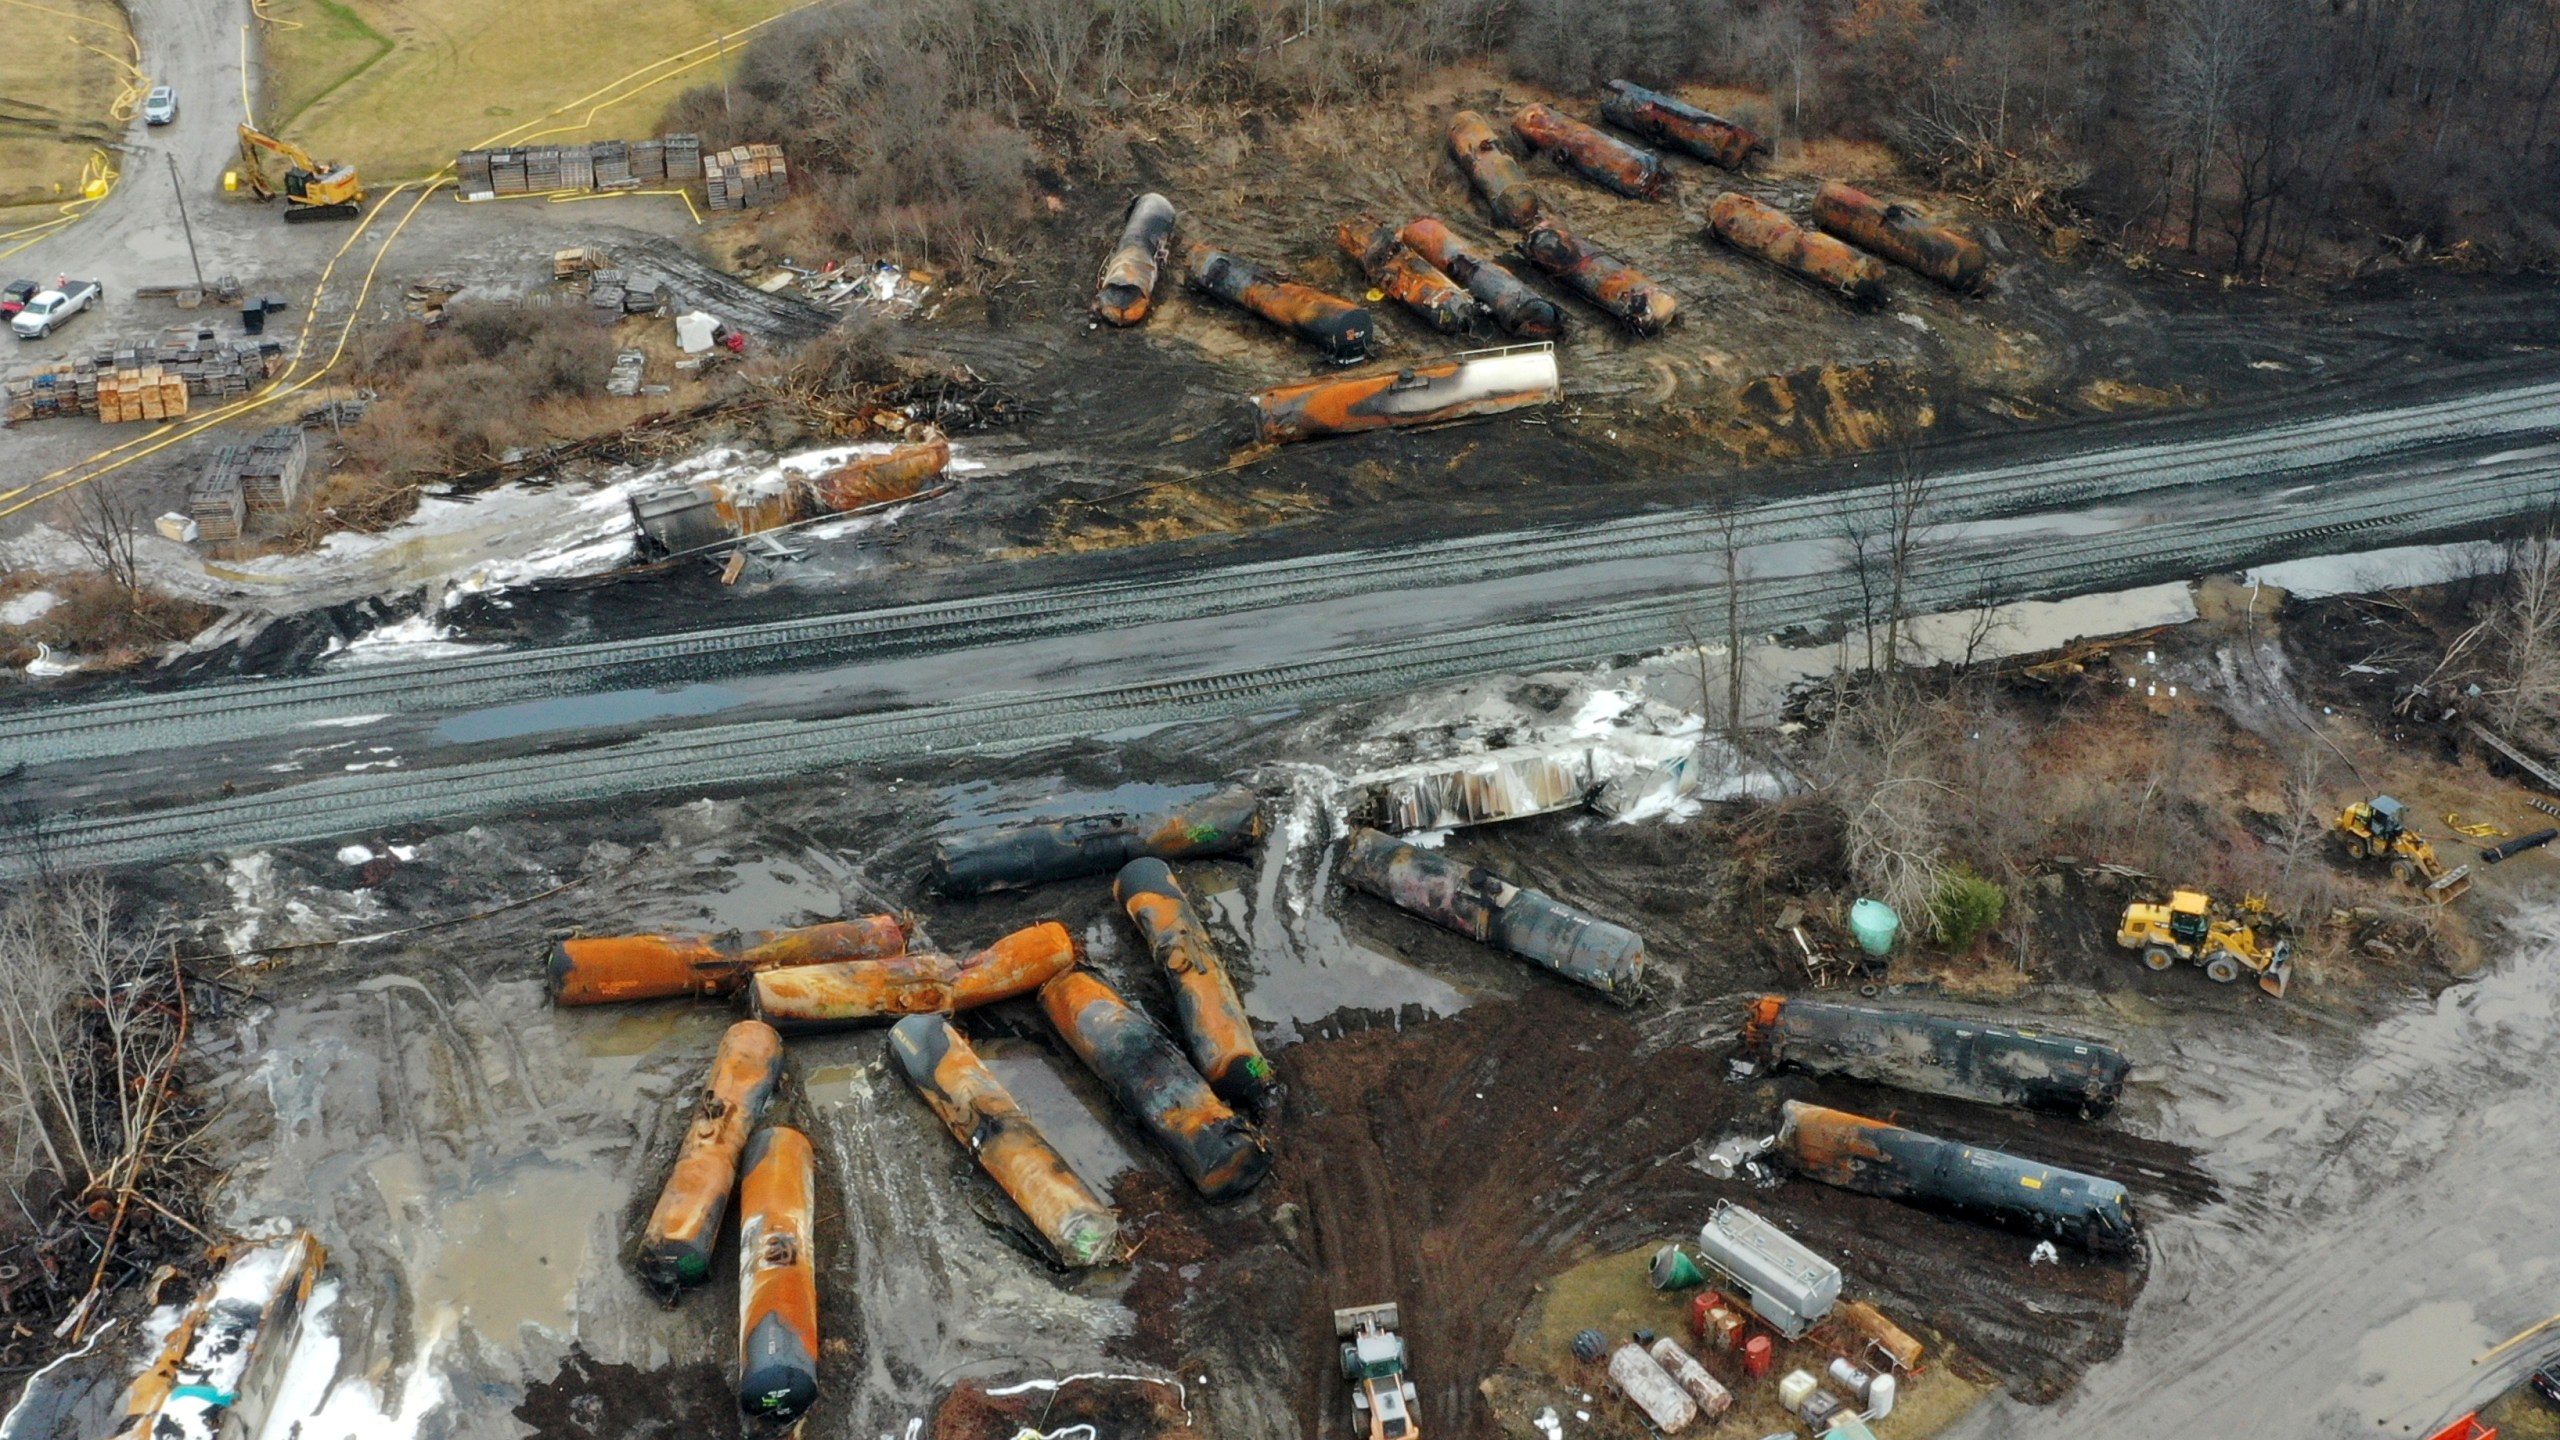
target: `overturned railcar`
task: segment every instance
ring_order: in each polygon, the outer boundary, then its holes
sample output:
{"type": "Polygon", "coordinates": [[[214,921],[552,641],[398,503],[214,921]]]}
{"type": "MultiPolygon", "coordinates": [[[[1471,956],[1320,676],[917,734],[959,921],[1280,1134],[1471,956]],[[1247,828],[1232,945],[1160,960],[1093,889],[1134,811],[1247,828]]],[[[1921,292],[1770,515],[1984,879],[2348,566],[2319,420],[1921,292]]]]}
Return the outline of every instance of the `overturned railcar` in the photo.
{"type": "Polygon", "coordinates": [[[1103,808],[969,831],[946,839],[937,846],[927,880],[936,891],[947,896],[963,896],[1112,872],[1139,856],[1178,860],[1233,854],[1258,842],[1263,830],[1257,794],[1246,786],[1200,786],[1177,792],[1173,798],[1140,808],[1103,808]]]}
{"type": "Polygon", "coordinates": [[[884,1022],[915,1014],[947,1014],[1027,994],[1079,961],[1074,939],[1061,924],[1047,922],[1010,933],[985,949],[963,959],[926,953],[766,972],[757,976],[748,990],[751,1014],[786,1035],[814,1034],[884,1022]]]}
{"type": "Polygon", "coordinates": [[[637,1256],[637,1268],[650,1287],[671,1298],[682,1287],[706,1282],[747,1139],[762,1122],[781,1083],[784,1044],[776,1030],[754,1019],[734,1024],[722,1037],[673,1167],[647,1223],[637,1256]]]}
{"type": "Polygon", "coordinates": [[[1425,216],[1406,223],[1398,237],[1417,254],[1466,288],[1510,335],[1528,340],[1555,340],[1565,331],[1563,310],[1506,268],[1468,247],[1437,218],[1425,216]]]}
{"type": "Polygon", "coordinates": [[[1727,191],[1710,204],[1711,231],[1724,243],[1861,305],[1879,305],[1885,301],[1885,273],[1881,262],[1832,237],[1804,229],[1778,209],[1749,196],[1727,191]]]}
{"type": "Polygon", "coordinates": [[[1618,194],[1640,199],[1659,199],[1667,180],[1659,156],[1628,144],[1542,104],[1530,104],[1514,114],[1512,130],[1528,146],[1553,158],[1558,164],[1618,194]]]}
{"type": "Polygon", "coordinates": [[[1469,867],[1438,852],[1424,850],[1369,828],[1352,829],[1339,869],[1345,883],[1450,930],[1507,951],[1625,1003],[1633,1003],[1641,988],[1645,956],[1641,936],[1536,891],[1521,888],[1485,869],[1469,867]]]}
{"type": "Polygon", "coordinates": [[[1506,228],[1525,230],[1539,221],[1544,206],[1517,159],[1507,150],[1491,124],[1479,113],[1464,109],[1452,117],[1447,143],[1456,163],[1488,205],[1495,223],[1506,228]]]}
{"type": "Polygon", "coordinates": [[[1341,223],[1336,230],[1337,247],[1366,273],[1377,292],[1396,301],[1445,335],[1476,331],[1487,313],[1478,299],[1403,242],[1394,229],[1366,213],[1341,223]]]}
{"type": "Polygon", "coordinates": [[[1789,1167],[1810,1178],[1848,1190],[1895,1199],[2050,1238],[2103,1254],[2127,1254],[2136,1244],[2135,1220],[2125,1188],[2116,1182],[1992,1150],[1972,1146],[1801,1101],[1787,1101],[1774,1151],[1789,1167]]]}
{"type": "Polygon", "coordinates": [[[1235,256],[1197,243],[1190,247],[1185,258],[1192,282],[1199,289],[1259,317],[1321,351],[1337,363],[1354,363],[1366,358],[1375,335],[1374,319],[1365,308],[1308,286],[1278,278],[1235,256]]]}
{"type": "Polygon", "coordinates": [[[936,1015],[915,1015],[901,1020],[891,1029],[891,1052],[909,1082],[958,1142],[1015,1203],[1064,1267],[1081,1268],[1103,1263],[1117,1254],[1119,1225],[1115,1212],[1070,1166],[947,1018],[936,1015]]]}
{"type": "Polygon", "coordinates": [[[553,945],[548,964],[549,991],[556,1005],[577,1006],[683,995],[719,996],[736,992],[759,971],[845,961],[878,959],[905,953],[908,922],[885,914],[794,929],[690,936],[636,935],[569,938],[553,945]]]}
{"type": "Polygon", "coordinates": [[[1601,100],[1602,119],[1651,142],[1675,148],[1727,170],[1742,170],[1753,157],[1770,153],[1770,142],[1742,125],[1672,97],[1622,80],[1609,81],[1612,93],[1601,100]]]}
{"type": "Polygon", "coordinates": [[[1117,326],[1137,325],[1151,309],[1153,293],[1176,225],[1176,209],[1165,196],[1151,192],[1139,195],[1130,206],[1121,235],[1107,259],[1097,289],[1093,310],[1098,317],[1117,326]]]}
{"type": "Polygon", "coordinates": [[[2099,1042],[1933,1014],[1765,995],[1748,1008],[1740,1033],[1745,1050],[1771,1069],[1790,1067],[1924,1092],[2095,1119],[2115,1108],[2131,1066],[2124,1053],[2099,1042]]]}
{"type": "Polygon", "coordinates": [[[778,1429],[805,1414],[818,1398],[819,1327],[815,1222],[815,1162],[809,1142],[799,1130],[777,1126],[756,1131],[745,1149],[739,1195],[740,1308],[737,1394],[741,1411],[752,1420],[778,1429]]]}
{"type": "Polygon", "coordinates": [[[1214,1093],[1164,1033],[1109,986],[1086,971],[1075,970],[1054,978],[1039,992],[1043,1011],[1062,1038],[1104,1085],[1124,1111],[1141,1124],[1177,1164],[1203,1197],[1215,1203],[1241,1198],[1263,1180],[1272,1160],[1261,1135],[1214,1093]]]}
{"type": "Polygon", "coordinates": [[[1678,299],[1620,258],[1576,236],[1553,220],[1542,220],[1525,236],[1520,250],[1534,265],[1560,280],[1639,335],[1660,335],[1678,316],[1678,299]]]}
{"type": "Polygon", "coordinates": [[[1276,1072],[1259,1048],[1248,1017],[1214,941],[1170,869],[1162,860],[1149,857],[1131,861],[1114,880],[1114,894],[1173,987],[1184,1040],[1194,1065],[1220,1100],[1257,1119],[1269,1112],[1279,1091],[1276,1072]]]}
{"type": "Polygon", "coordinates": [[[1296,382],[1264,390],[1252,398],[1259,436],[1264,442],[1281,443],[1492,415],[1549,403],[1560,398],[1560,382],[1552,346],[1535,344],[1424,361],[1392,371],[1296,382]]]}
{"type": "Polygon", "coordinates": [[[1908,205],[1881,200],[1840,182],[1826,182],[1814,196],[1813,215],[1816,225],[1830,234],[1964,293],[1979,293],[1988,281],[1988,254],[1979,242],[1949,227],[1934,225],[1908,205]]]}

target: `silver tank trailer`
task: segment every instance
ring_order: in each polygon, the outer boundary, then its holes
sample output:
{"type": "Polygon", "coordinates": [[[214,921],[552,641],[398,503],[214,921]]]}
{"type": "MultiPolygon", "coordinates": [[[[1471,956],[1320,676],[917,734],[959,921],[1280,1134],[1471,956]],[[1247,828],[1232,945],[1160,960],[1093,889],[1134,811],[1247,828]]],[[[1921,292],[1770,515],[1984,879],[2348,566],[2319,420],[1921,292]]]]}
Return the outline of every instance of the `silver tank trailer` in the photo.
{"type": "Polygon", "coordinates": [[[1800,1339],[1829,1313],[1840,1296],[1842,1277],[1838,1268],[1752,1211],[1721,1201],[1699,1234],[1700,1260],[1732,1282],[1755,1313],[1790,1340],[1800,1339]]]}

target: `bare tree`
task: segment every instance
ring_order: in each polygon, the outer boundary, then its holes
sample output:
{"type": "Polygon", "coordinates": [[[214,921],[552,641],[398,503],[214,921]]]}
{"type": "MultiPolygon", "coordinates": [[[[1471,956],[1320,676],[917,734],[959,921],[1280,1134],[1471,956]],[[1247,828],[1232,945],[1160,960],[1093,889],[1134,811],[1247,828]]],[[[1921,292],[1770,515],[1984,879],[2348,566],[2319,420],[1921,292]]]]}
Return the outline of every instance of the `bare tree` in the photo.
{"type": "Polygon", "coordinates": [[[2546,743],[2560,736],[2560,536],[2546,528],[2508,548],[2505,591],[2484,622],[2483,633],[2490,673],[2483,689],[2491,722],[2504,730],[2546,743]]]}
{"type": "Polygon", "coordinates": [[[66,530],[87,559],[127,596],[137,595],[142,588],[136,551],[140,528],[144,521],[138,500],[105,482],[93,482],[72,493],[63,517],[66,530]]]}
{"type": "Polygon", "coordinates": [[[1884,537],[1886,580],[1886,642],[1883,648],[1886,671],[1897,671],[1902,663],[1902,633],[1908,616],[1907,599],[1924,547],[1930,539],[1929,513],[1935,496],[1930,477],[1915,448],[1906,446],[1897,451],[1886,489],[1887,527],[1884,537]]]}
{"type": "Polygon", "coordinates": [[[1748,577],[1748,567],[1742,556],[1738,515],[1729,509],[1717,518],[1718,545],[1723,574],[1724,604],[1725,732],[1729,740],[1739,743],[1743,727],[1743,699],[1746,677],[1746,656],[1742,631],[1743,593],[1748,577]]]}
{"type": "Polygon", "coordinates": [[[2274,42],[2272,14],[2265,0],[2171,0],[2161,16],[2148,104],[2154,123],[2185,172],[2187,189],[2186,248],[2192,254],[2199,246],[2208,189],[2238,113],[2274,42]]]}

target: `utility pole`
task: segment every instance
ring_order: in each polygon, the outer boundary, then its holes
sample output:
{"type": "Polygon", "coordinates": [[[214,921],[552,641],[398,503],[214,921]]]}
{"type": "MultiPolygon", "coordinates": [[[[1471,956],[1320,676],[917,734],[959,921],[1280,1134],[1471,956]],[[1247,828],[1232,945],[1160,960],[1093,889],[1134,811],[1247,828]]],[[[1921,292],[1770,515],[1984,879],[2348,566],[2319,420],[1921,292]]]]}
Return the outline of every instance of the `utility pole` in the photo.
{"type": "Polygon", "coordinates": [[[722,32],[720,39],[719,62],[723,84],[724,118],[734,118],[731,89],[730,67],[726,57],[726,33],[722,32]]]}
{"type": "Polygon", "coordinates": [[[176,199],[195,277],[197,290],[201,294],[205,288],[200,263],[192,233],[191,222],[188,217],[181,185],[172,152],[164,152],[176,199]]]}

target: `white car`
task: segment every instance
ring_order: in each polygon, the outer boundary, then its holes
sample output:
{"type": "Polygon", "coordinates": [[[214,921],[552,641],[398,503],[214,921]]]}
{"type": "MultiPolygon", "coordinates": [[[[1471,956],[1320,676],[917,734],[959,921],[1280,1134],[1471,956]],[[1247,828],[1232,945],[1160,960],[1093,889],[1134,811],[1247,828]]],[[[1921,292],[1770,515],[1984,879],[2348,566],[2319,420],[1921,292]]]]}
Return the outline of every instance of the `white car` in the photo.
{"type": "Polygon", "coordinates": [[[143,117],[148,126],[158,126],[173,123],[177,117],[179,108],[177,92],[172,86],[163,85],[153,88],[148,95],[142,109],[143,117]]]}
{"type": "Polygon", "coordinates": [[[66,319],[88,308],[100,298],[103,290],[97,280],[64,281],[60,286],[37,293],[10,321],[13,330],[21,341],[46,338],[66,319]]]}

